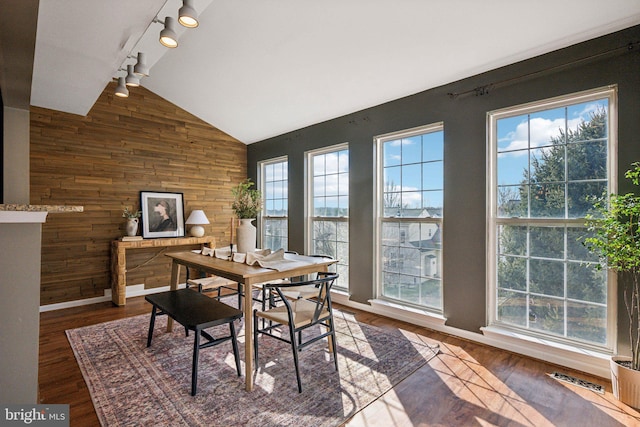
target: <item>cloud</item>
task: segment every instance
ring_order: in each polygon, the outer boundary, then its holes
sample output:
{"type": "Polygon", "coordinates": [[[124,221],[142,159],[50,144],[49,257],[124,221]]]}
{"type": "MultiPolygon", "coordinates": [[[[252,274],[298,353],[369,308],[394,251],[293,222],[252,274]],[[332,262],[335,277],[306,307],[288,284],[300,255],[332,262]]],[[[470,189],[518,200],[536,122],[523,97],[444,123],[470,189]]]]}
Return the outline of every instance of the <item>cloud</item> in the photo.
{"type": "MultiPolygon", "coordinates": [[[[526,155],[527,151],[516,151],[519,150],[525,150],[529,148],[535,148],[549,145],[552,138],[560,136],[560,129],[564,131],[565,123],[565,119],[556,119],[552,120],[539,117],[529,120],[529,127],[526,121],[521,122],[516,126],[515,130],[510,132],[503,138],[499,139],[498,143],[503,147],[499,156],[503,156],[507,155],[514,156],[526,155]],[[515,151],[508,153],[504,153],[504,151],[515,151]]],[[[585,108],[584,113],[575,118],[568,120],[567,124],[569,129],[576,129],[583,120],[583,116],[596,109],[595,108],[588,110],[585,108]]]]}

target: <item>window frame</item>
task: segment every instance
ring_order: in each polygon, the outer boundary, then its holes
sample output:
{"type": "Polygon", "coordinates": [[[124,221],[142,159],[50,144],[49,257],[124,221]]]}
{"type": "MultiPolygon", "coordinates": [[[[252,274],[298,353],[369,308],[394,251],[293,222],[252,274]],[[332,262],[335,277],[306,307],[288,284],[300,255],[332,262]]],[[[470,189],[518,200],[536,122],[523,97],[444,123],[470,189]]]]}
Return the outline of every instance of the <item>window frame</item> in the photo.
{"type": "MultiPolygon", "coordinates": [[[[374,148],[376,155],[374,175],[375,180],[374,197],[376,206],[375,211],[375,227],[374,234],[375,244],[374,257],[375,279],[375,294],[377,299],[416,308],[441,315],[444,309],[444,275],[441,268],[440,272],[441,298],[441,305],[440,309],[433,307],[410,302],[402,299],[390,297],[383,294],[383,259],[382,230],[384,222],[411,222],[423,224],[436,224],[440,227],[441,233],[444,233],[444,215],[437,218],[384,218],[384,156],[383,149],[384,143],[393,140],[412,137],[429,133],[444,131],[444,122],[441,121],[425,125],[380,135],[374,137],[374,148]]],[[[443,149],[443,209],[444,207],[444,189],[446,185],[444,181],[444,146],[443,149]]],[[[441,245],[441,260],[442,264],[442,252],[443,248],[441,245]]]]}
{"type": "Polygon", "coordinates": [[[288,155],[278,157],[265,160],[258,162],[257,185],[262,194],[263,209],[260,211],[258,220],[260,232],[258,238],[258,244],[261,249],[264,245],[265,238],[264,233],[266,229],[265,224],[266,220],[286,220],[287,224],[287,248],[283,249],[288,250],[288,227],[289,223],[288,219],[288,215],[284,216],[271,216],[265,214],[266,210],[264,208],[266,200],[266,182],[267,184],[265,167],[279,163],[286,163],[287,177],[287,202],[288,200],[288,155]]]}
{"type": "MultiPolygon", "coordinates": [[[[346,150],[349,154],[349,161],[348,172],[350,178],[350,167],[351,155],[348,141],[341,143],[305,152],[305,177],[306,181],[305,186],[305,246],[307,254],[314,254],[313,243],[313,226],[315,221],[329,221],[346,223],[350,234],[349,223],[349,216],[334,217],[318,216],[314,216],[314,191],[313,193],[314,177],[313,160],[315,156],[327,154],[346,150]]],[[[345,291],[349,290],[348,286],[344,286],[340,284],[345,282],[340,277],[333,287],[334,290],[345,291]]],[[[343,264],[338,260],[340,265],[346,265],[347,271],[349,271],[349,264],[343,264]]],[[[335,271],[338,265],[334,265],[331,269],[335,271]]],[[[350,235],[349,236],[348,244],[350,252],[350,235]]],[[[349,284],[349,277],[345,279],[349,284]]],[[[349,183],[349,196],[351,190],[349,183]]],[[[348,210],[350,214],[350,205],[348,210]]]]}
{"type": "Polygon", "coordinates": [[[525,335],[579,348],[610,353],[616,352],[617,336],[617,282],[615,273],[607,271],[606,285],[607,289],[606,307],[607,311],[606,324],[606,342],[602,346],[574,338],[566,337],[501,322],[498,320],[497,287],[498,263],[498,228],[503,225],[566,227],[585,227],[585,217],[576,218],[538,217],[518,218],[498,217],[498,164],[497,123],[500,119],[539,112],[602,99],[608,99],[608,145],[607,172],[608,194],[617,193],[617,85],[602,87],[509,107],[487,112],[487,214],[487,256],[486,261],[487,273],[486,277],[487,299],[487,326],[498,330],[515,331],[525,335]]]}

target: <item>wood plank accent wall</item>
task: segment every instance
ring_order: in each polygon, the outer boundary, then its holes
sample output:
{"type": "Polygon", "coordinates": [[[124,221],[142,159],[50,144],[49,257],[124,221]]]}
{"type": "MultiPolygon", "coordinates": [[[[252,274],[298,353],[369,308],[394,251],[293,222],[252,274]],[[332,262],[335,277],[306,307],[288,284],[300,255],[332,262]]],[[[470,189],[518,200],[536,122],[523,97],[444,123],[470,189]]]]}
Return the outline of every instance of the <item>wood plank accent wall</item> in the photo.
{"type": "MultiPolygon", "coordinates": [[[[125,220],[122,216],[123,206],[139,210],[139,191],[163,191],[184,193],[185,219],[193,209],[203,209],[212,223],[205,227],[207,235],[213,235],[220,245],[228,245],[232,213],[230,188],[247,177],[246,145],[206,123],[142,87],[131,89],[129,98],[121,99],[113,95],[115,83],[110,83],[86,117],[35,107],[31,108],[30,182],[31,204],[84,205],[84,213],[49,215],[43,226],[41,272],[41,305],[70,301],[100,296],[110,287],[110,242],[125,234],[125,220]]],[[[128,284],[144,283],[147,288],[168,285],[170,278],[170,265],[168,258],[160,256],[147,263],[155,255],[154,251],[142,250],[128,258],[128,266],[133,272],[128,277],[128,284]]]]}

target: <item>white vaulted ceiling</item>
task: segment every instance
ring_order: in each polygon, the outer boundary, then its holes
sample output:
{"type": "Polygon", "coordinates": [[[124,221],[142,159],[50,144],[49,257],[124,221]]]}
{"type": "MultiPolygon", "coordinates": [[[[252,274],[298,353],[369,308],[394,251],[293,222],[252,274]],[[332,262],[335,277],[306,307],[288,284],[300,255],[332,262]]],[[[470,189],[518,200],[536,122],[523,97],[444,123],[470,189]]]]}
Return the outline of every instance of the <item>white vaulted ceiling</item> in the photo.
{"type": "Polygon", "coordinates": [[[131,51],[147,51],[152,74],[141,81],[146,88],[243,142],[250,143],[396,99],[640,23],[640,0],[549,0],[527,1],[501,0],[195,0],[200,16],[200,27],[181,32],[178,49],[168,50],[156,42],[162,24],[149,24],[154,16],[177,15],[180,0],[106,0],[40,0],[31,95],[32,105],[85,115],[131,51]]]}

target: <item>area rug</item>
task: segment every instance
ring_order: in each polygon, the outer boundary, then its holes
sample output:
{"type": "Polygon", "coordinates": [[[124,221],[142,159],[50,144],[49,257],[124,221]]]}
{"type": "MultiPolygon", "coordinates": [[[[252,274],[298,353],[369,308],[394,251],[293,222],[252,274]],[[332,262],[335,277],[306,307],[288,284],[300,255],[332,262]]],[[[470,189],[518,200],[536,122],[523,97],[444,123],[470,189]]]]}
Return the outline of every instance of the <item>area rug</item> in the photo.
{"type": "MultiPolygon", "coordinates": [[[[335,310],[339,368],[338,373],[324,343],[317,343],[304,349],[300,354],[300,362],[303,393],[298,393],[290,345],[268,337],[261,337],[258,370],[254,375],[255,387],[251,393],[244,390],[244,377],[237,377],[230,342],[200,351],[197,396],[190,396],[193,332],[187,338],[183,328],[176,324],[172,333],[166,333],[166,315],[157,319],[152,345],[147,349],[146,342],[150,314],[65,331],[89,389],[98,418],[103,426],[335,426],[344,422],[438,354],[438,348],[408,338],[399,331],[391,332],[357,322],[350,313],[335,310]]],[[[228,334],[228,327],[224,326],[218,332],[215,327],[207,330],[214,336],[228,334]]],[[[241,357],[244,361],[244,333],[242,329],[239,336],[241,357]]]]}

